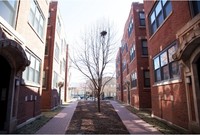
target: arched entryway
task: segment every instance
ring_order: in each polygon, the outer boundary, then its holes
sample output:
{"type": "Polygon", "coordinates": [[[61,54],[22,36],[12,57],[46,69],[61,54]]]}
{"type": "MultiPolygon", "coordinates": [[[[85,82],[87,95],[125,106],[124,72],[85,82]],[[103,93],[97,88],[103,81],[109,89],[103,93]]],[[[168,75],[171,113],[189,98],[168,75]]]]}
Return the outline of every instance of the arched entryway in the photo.
{"type": "Polygon", "coordinates": [[[10,39],[10,38],[5,35],[7,35],[7,31],[3,30],[6,28],[0,26],[0,133],[12,133],[15,129],[17,125],[17,117],[18,101],[18,97],[21,74],[30,63],[30,62],[27,58],[24,48],[22,46],[23,43],[19,41],[14,40],[14,38],[10,39]]]}
{"type": "Polygon", "coordinates": [[[8,62],[4,57],[0,55],[0,64],[1,62],[0,71],[0,130],[3,130],[4,128],[7,116],[5,115],[9,114],[7,112],[8,100],[9,86],[11,71],[11,67],[8,62]]]}

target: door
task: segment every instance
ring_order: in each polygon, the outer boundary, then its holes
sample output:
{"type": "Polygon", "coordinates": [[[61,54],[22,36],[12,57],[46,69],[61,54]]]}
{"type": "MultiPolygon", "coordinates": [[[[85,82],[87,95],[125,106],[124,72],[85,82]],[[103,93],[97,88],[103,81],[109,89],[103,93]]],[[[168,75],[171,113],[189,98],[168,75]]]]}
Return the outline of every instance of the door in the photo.
{"type": "Polygon", "coordinates": [[[0,54],[0,64],[1,62],[0,67],[0,130],[4,130],[5,121],[6,121],[7,108],[8,98],[9,84],[10,80],[11,68],[9,64],[6,59],[2,56],[0,54]]]}

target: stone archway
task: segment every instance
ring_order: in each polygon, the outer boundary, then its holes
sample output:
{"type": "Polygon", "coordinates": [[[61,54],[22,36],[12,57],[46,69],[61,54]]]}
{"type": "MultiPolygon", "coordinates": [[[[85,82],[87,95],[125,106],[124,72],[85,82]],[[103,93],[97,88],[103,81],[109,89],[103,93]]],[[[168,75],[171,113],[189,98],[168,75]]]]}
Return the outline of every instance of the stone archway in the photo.
{"type": "Polygon", "coordinates": [[[0,116],[0,131],[4,133],[11,133],[16,128],[17,124],[17,115],[18,101],[19,83],[21,75],[21,74],[30,63],[30,62],[27,58],[26,54],[19,41],[13,40],[6,36],[6,32],[0,25],[0,64],[1,62],[0,71],[0,101],[0,111],[2,116],[0,116]]]}

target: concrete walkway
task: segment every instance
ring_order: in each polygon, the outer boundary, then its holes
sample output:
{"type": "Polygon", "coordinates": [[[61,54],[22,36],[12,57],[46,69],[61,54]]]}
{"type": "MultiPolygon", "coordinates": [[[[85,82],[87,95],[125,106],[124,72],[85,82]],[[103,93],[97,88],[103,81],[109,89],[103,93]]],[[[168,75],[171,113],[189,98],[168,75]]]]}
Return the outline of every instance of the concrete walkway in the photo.
{"type": "Polygon", "coordinates": [[[78,102],[76,101],[71,103],[67,106],[59,113],[46,124],[35,133],[37,134],[65,134],[66,131],[68,127],[75,110],[78,102]]]}
{"type": "Polygon", "coordinates": [[[115,101],[110,101],[110,102],[113,106],[121,119],[124,124],[128,130],[130,134],[160,134],[160,133],[157,129],[153,128],[153,126],[147,123],[134,114],[130,112],[130,111],[125,108],[126,107],[120,104],[115,101]]]}

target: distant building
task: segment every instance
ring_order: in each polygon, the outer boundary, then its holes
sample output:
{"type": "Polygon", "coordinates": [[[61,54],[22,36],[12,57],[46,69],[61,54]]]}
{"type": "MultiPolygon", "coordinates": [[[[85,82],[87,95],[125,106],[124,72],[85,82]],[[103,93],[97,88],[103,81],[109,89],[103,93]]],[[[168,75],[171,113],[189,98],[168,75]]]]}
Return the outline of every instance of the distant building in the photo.
{"type": "Polygon", "coordinates": [[[200,133],[200,1],[163,1],[159,0],[157,1],[144,1],[144,6],[146,17],[148,45],[150,70],[151,88],[152,110],[152,116],[153,116],[168,122],[171,124],[190,130],[195,133],[195,132],[200,133]]]}
{"type": "Polygon", "coordinates": [[[45,51],[45,59],[43,71],[43,78],[42,105],[42,109],[52,109],[56,107],[60,104],[60,97],[62,103],[67,102],[67,76],[68,50],[68,46],[66,43],[66,37],[64,28],[64,24],[62,20],[61,15],[59,11],[59,3],[56,1],[51,1],[49,7],[49,13],[48,24],[46,40],[45,51]],[[63,84],[62,88],[60,90],[59,85],[59,84],[63,84]]]}
{"type": "Polygon", "coordinates": [[[0,114],[0,133],[9,133],[13,132],[16,128],[21,126],[29,122],[34,118],[38,117],[41,113],[40,108],[40,102],[42,83],[42,73],[44,58],[45,42],[48,13],[49,4],[48,1],[24,0],[19,1],[11,0],[0,1],[0,64],[0,105],[1,109],[0,114]]]}
{"type": "Polygon", "coordinates": [[[104,87],[103,92],[102,90],[104,98],[109,97],[117,98],[116,97],[116,79],[114,76],[113,78],[109,77],[104,77],[103,80],[103,82],[110,80],[107,84],[106,82],[106,85],[104,87]]]}
{"type": "Polygon", "coordinates": [[[124,98],[123,93],[123,82],[122,67],[122,58],[121,47],[119,47],[119,49],[117,53],[116,60],[116,99],[117,99],[123,102],[124,101],[123,96],[124,98]]]}
{"type": "Polygon", "coordinates": [[[146,32],[145,15],[143,5],[142,3],[132,3],[130,12],[126,23],[124,29],[124,34],[121,42],[122,44],[119,50],[117,56],[116,65],[117,71],[116,69],[117,89],[117,98],[122,101],[132,105],[136,108],[140,109],[143,108],[151,108],[151,94],[150,83],[148,53],[148,49],[146,36],[146,32]]]}

